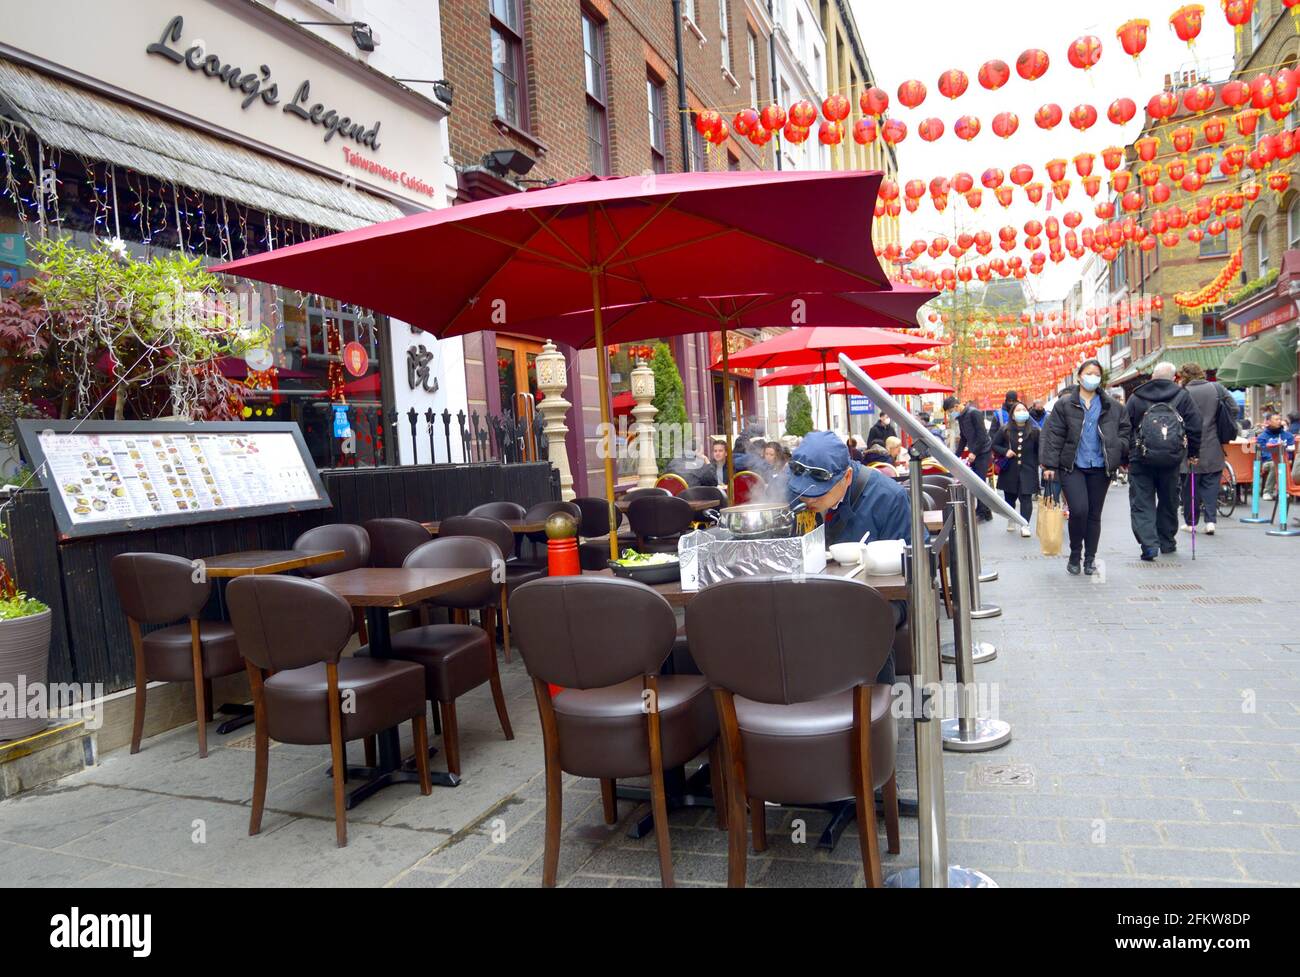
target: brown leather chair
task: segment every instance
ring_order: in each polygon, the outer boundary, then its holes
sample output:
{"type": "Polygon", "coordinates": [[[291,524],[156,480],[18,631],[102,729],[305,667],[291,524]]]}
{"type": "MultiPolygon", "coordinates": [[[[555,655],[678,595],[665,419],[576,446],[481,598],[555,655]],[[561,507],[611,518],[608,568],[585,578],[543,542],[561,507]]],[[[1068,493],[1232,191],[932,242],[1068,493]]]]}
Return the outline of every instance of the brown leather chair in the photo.
{"type": "Polygon", "coordinates": [[[386,517],[368,520],[362,524],[370,540],[370,566],[377,568],[400,568],[410,552],[431,538],[429,531],[420,523],[409,519],[393,517],[386,517]]]}
{"type": "MultiPolygon", "coordinates": [[[[452,517],[442,521],[439,528],[439,537],[472,536],[488,540],[495,544],[502,555],[513,554],[514,533],[501,519],[466,515],[452,517]]],[[[501,611],[503,647],[506,661],[512,661],[510,630],[511,618],[509,607],[510,598],[516,588],[526,582],[546,576],[546,569],[511,559],[505,561],[505,581],[493,603],[501,611]]]]}
{"type": "Polygon", "coordinates": [[[632,501],[628,509],[629,522],[638,539],[637,549],[646,553],[670,553],[675,555],[678,551],[678,540],[681,534],[690,530],[695,514],[688,502],[679,497],[666,495],[639,497],[632,501]]]}
{"type": "MultiPolygon", "coordinates": [[[[495,649],[495,607],[499,585],[489,582],[462,588],[436,598],[429,603],[450,608],[454,622],[407,629],[391,636],[392,657],[422,665],[427,699],[438,705],[442,720],[443,745],[449,773],[461,775],[458,728],[455,699],[488,682],[501,727],[507,741],[514,738],[499,677],[495,649]],[[481,610],[481,627],[470,626],[468,613],[472,608],[481,610]]],[[[492,568],[502,557],[495,543],[478,537],[460,536],[434,539],[408,554],[404,566],[420,568],[492,568]]]]}
{"type": "MultiPolygon", "coordinates": [[[[582,570],[601,570],[606,568],[610,558],[608,541],[609,525],[608,503],[606,499],[594,497],[578,497],[574,501],[581,513],[579,532],[582,541],[578,544],[582,570]]],[[[618,532],[619,549],[636,546],[636,537],[629,532],[618,532]]],[[[616,508],[616,529],[624,523],[624,513],[616,508]]]]}
{"type": "Polygon", "coordinates": [[[111,561],[111,571],[120,604],[126,614],[133,648],[135,672],[135,698],[131,753],[139,753],[145,718],[147,686],[150,681],[193,682],[199,751],[200,758],[207,757],[207,723],[213,719],[211,679],[238,673],[243,667],[232,626],[224,621],[201,621],[198,616],[210,597],[211,583],[205,576],[197,583],[195,562],[178,556],[147,552],[117,554],[111,561]],[[169,625],[142,635],[141,625],[169,625]]]}
{"type": "Polygon", "coordinates": [[[266,796],[269,740],[300,745],[331,745],[337,845],[343,848],[348,843],[344,791],[346,776],[345,742],[374,736],[409,719],[413,725],[413,743],[422,794],[431,794],[423,669],[409,662],[361,657],[340,657],[352,633],[353,617],[349,603],[320,584],[297,576],[247,576],[234,579],[227,589],[227,600],[252,689],[256,730],[254,787],[249,835],[259,834],[266,796]],[[349,694],[349,709],[342,709],[342,692],[349,694]]]}
{"type": "Polygon", "coordinates": [[[680,492],[677,497],[689,501],[707,500],[713,502],[720,508],[727,506],[728,502],[724,493],[715,486],[693,486],[680,492]]]}
{"type": "Polygon", "coordinates": [[[859,582],[840,578],[751,577],[721,582],[701,591],[685,610],[692,655],[714,690],[727,766],[730,886],[745,885],[745,803],[749,801],[755,850],[766,848],[764,800],[814,805],[851,799],[856,803],[862,862],[868,886],[883,885],[875,823],[874,789],[883,787],[889,852],[899,851],[897,792],[894,773],[897,730],[888,686],[873,683],[885,661],[895,633],[890,605],[875,590],[859,582]]]}
{"type": "Polygon", "coordinates": [[[467,514],[473,516],[497,519],[523,519],[527,513],[525,507],[517,503],[508,501],[498,501],[481,504],[472,508],[467,514]]]}
{"type": "Polygon", "coordinates": [[[619,578],[569,576],[537,580],[521,586],[512,599],[521,653],[533,683],[541,719],[545,753],[546,801],[543,885],[555,886],[562,819],[561,772],[600,779],[606,823],[616,821],[615,792],[617,779],[650,775],[651,803],[663,885],[673,885],[664,769],[680,766],[708,748],[716,792],[721,796],[716,714],[702,676],[658,674],[672,648],[676,631],[674,612],[662,596],[643,584],[619,578]],[[564,687],[553,698],[547,683],[564,687]]]}
{"type": "Polygon", "coordinates": [[[626,492],[622,497],[629,501],[644,497],[651,497],[670,496],[672,493],[665,488],[654,486],[648,487],[632,489],[626,492]]]}
{"type": "MultiPolygon", "coordinates": [[[[343,550],[345,555],[337,559],[304,567],[299,571],[301,575],[312,579],[324,576],[370,566],[371,554],[371,542],[369,533],[362,525],[342,523],[321,525],[302,534],[295,540],[292,548],[297,551],[343,550]]],[[[366,644],[368,640],[364,611],[360,608],[354,608],[355,629],[361,644],[366,644]]]]}

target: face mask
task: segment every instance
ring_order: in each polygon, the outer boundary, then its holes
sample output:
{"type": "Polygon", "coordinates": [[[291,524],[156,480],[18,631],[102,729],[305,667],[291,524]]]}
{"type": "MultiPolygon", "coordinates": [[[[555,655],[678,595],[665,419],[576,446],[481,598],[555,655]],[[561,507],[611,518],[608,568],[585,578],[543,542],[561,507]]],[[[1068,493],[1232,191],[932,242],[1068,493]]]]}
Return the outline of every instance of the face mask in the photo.
{"type": "Polygon", "coordinates": [[[1020,423],[1023,423],[1029,419],[1029,412],[1026,410],[1016,410],[1013,415],[1014,420],[1020,423]]]}
{"type": "Polygon", "coordinates": [[[1081,384],[1084,389],[1091,392],[1096,390],[1100,385],[1100,376],[1088,374],[1081,377],[1081,384]]]}

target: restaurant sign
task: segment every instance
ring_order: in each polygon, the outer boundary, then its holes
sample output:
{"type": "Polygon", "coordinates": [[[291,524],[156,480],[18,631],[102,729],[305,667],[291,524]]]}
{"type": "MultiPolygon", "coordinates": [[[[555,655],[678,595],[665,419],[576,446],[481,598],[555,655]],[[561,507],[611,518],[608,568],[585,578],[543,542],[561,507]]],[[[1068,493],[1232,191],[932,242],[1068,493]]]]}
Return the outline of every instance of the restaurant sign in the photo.
{"type": "Polygon", "coordinates": [[[1297,307],[1294,301],[1288,301],[1282,306],[1243,324],[1241,328],[1241,335],[1244,337],[1267,331],[1289,322],[1297,317],[1297,307]]]}
{"type": "MultiPolygon", "coordinates": [[[[728,340],[727,350],[729,356],[742,351],[750,346],[754,345],[754,340],[749,337],[734,331],[728,331],[726,335],[728,340]]],[[[716,369],[721,369],[722,348],[721,341],[721,333],[712,331],[709,336],[710,361],[716,369]]],[[[734,376],[750,378],[754,377],[755,369],[742,369],[730,368],[729,373],[734,376]]]]}

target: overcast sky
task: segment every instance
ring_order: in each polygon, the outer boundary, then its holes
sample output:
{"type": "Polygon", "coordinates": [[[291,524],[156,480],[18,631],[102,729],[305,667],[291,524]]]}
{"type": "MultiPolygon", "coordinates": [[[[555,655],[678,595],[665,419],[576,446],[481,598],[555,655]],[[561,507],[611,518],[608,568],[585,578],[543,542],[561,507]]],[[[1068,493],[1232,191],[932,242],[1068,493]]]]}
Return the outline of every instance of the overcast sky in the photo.
{"type": "MultiPolygon", "coordinates": [[[[1049,191],[1045,162],[1128,143],[1138,136],[1147,100],[1162,88],[1164,74],[1196,69],[1211,80],[1226,79],[1232,63],[1233,35],[1216,0],[1204,0],[1203,29],[1193,52],[1175,36],[1167,21],[1179,2],[1094,0],[1023,5],[987,0],[918,0],[908,3],[886,3],[881,0],[850,0],[877,83],[890,94],[890,111],[908,124],[908,137],[897,147],[901,182],[968,171],[977,181],[989,166],[1008,172],[1016,163],[1029,163],[1049,191]],[[1149,20],[1148,43],[1137,64],[1123,51],[1115,32],[1131,17],[1149,20]],[[1085,73],[1067,61],[1068,44],[1081,35],[1096,35],[1103,45],[1100,63],[1085,73]],[[1027,48],[1042,48],[1052,61],[1048,73],[1031,83],[1016,74],[1015,59],[1027,48]],[[997,91],[986,91],[976,79],[981,64],[992,59],[1003,59],[1011,69],[1011,80],[997,91]],[[938,93],[938,77],[950,67],[964,71],[971,81],[965,95],[951,101],[938,93]],[[1106,120],[1106,107],[1123,95],[1133,99],[1139,109],[1133,121],[1121,129],[1106,120]],[[897,104],[897,87],[908,78],[924,82],[928,97],[914,110],[897,104]],[[1066,118],[1051,132],[1039,129],[1032,119],[1040,104],[1058,103],[1066,118]],[[1080,102],[1095,106],[1100,120],[1084,133],[1069,126],[1069,111],[1080,102]],[[1005,110],[1019,115],[1019,130],[1005,141],[992,133],[992,117],[1005,110]],[[955,138],[952,124],[965,113],[980,117],[981,133],[968,143],[955,138]],[[932,116],[944,121],[945,135],[929,144],[916,133],[922,120],[932,116]]],[[[1079,209],[1087,226],[1097,223],[1092,206],[1104,197],[1106,172],[1098,157],[1094,171],[1103,174],[1103,191],[1090,200],[1070,165],[1071,195],[1065,203],[1031,205],[1018,187],[1011,207],[1004,210],[987,190],[979,210],[974,212],[954,194],[945,213],[935,212],[926,193],[916,214],[902,213],[901,238],[904,247],[915,238],[954,237],[954,230],[988,229],[993,235],[1006,223],[1022,231],[1024,222],[1079,209]]],[[[1058,267],[1049,261],[1042,276],[1027,276],[1025,283],[1043,299],[1061,298],[1077,278],[1081,262],[1067,256],[1058,267]]]]}

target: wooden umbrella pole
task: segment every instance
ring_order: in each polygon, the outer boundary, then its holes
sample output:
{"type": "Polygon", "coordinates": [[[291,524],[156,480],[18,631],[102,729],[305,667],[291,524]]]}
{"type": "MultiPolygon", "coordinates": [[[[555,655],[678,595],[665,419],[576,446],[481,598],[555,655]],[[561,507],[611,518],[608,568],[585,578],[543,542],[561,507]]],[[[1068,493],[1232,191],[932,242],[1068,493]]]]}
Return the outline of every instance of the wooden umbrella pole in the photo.
{"type": "Polygon", "coordinates": [[[824,404],[826,412],[826,429],[831,430],[831,416],[829,387],[827,373],[826,350],[821,350],[823,381],[824,399],[824,404]]]}
{"type": "Polygon", "coordinates": [[[593,267],[591,271],[593,294],[593,310],[595,341],[597,350],[599,403],[604,437],[604,466],[605,488],[608,510],[610,559],[619,559],[617,513],[615,502],[613,455],[615,442],[613,429],[609,380],[608,352],[605,346],[599,284],[599,271],[593,267]]]}
{"type": "Polygon", "coordinates": [[[723,372],[724,418],[723,430],[727,461],[728,493],[730,500],[735,504],[735,489],[734,482],[735,476],[732,444],[730,428],[731,418],[731,385],[728,361],[728,338],[726,326],[721,330],[721,343],[723,372]]]}

